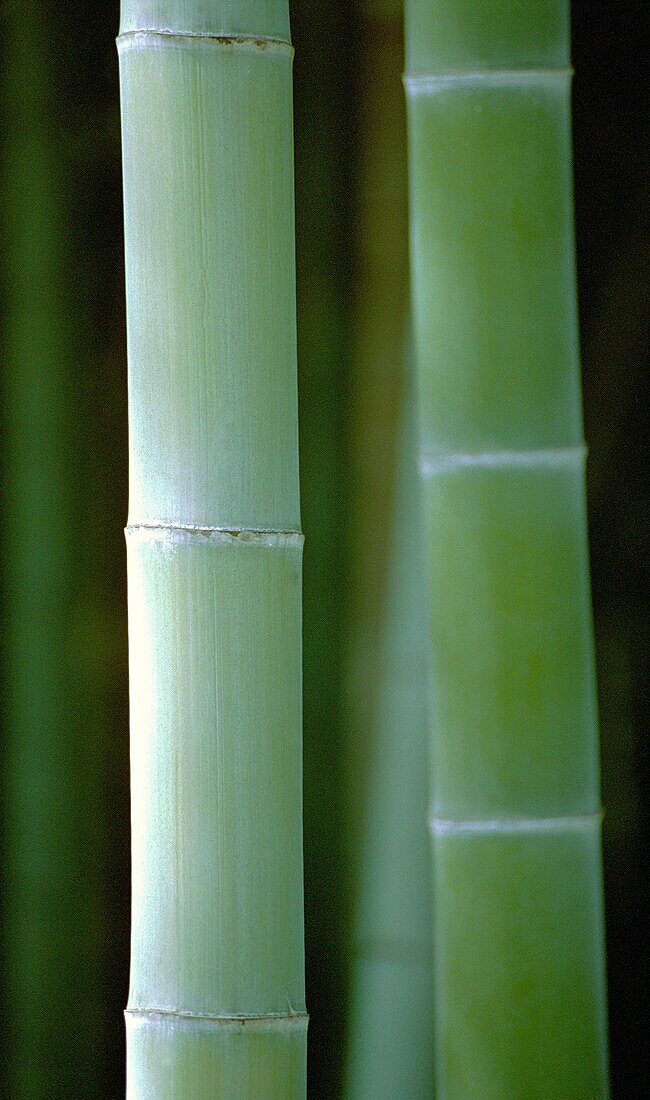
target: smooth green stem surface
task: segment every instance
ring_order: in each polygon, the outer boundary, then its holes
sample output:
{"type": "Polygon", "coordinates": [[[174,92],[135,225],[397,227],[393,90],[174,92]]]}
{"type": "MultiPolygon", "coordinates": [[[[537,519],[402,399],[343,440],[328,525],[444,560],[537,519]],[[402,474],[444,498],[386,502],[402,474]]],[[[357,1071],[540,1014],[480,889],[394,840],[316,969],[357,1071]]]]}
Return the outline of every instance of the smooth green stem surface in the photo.
{"type": "Polygon", "coordinates": [[[359,242],[354,308],[352,409],[353,471],[348,658],[350,744],[352,759],[350,829],[356,863],[353,941],[351,945],[351,991],[347,1029],[345,1095],[351,1100],[408,1097],[413,1100],[432,1096],[432,1011],[430,863],[427,828],[427,732],[425,720],[426,616],[420,595],[424,585],[412,387],[405,379],[408,278],[406,203],[406,131],[401,75],[403,63],[403,23],[401,5],[393,0],[366,0],[361,7],[361,44],[359,72],[359,157],[355,203],[359,242]]]}
{"type": "Polygon", "coordinates": [[[285,4],[125,5],[120,50],[124,161],[130,430],[130,500],[128,536],[132,765],[133,903],[131,987],[127,1015],[129,1097],[229,1096],[299,1098],[305,1091],[306,1020],[304,998],[301,795],[301,536],[299,526],[290,42],[285,4]]]}
{"type": "Polygon", "coordinates": [[[410,149],[411,245],[432,649],[431,701],[436,1067],[438,1095],[446,1100],[606,1096],[607,1091],[597,728],[585,510],[572,214],[567,5],[556,0],[521,5],[505,0],[411,2],[407,6],[407,89],[410,149]]]}
{"type": "Polygon", "coordinates": [[[432,907],[429,840],[427,826],[428,778],[428,734],[426,716],[426,688],[428,648],[426,608],[422,600],[425,579],[415,441],[415,420],[412,400],[407,400],[403,420],[392,522],[392,545],[376,727],[367,774],[354,962],[346,1096],[351,1100],[389,1100],[401,1096],[422,1100],[433,1097],[432,907]]]}

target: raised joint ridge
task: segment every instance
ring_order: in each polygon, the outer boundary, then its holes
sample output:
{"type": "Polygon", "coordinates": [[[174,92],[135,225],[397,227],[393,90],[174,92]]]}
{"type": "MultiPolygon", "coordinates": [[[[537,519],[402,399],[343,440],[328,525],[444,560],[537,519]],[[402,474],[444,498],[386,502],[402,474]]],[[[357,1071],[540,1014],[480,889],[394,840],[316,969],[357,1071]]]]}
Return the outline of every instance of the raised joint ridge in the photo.
{"type": "Polygon", "coordinates": [[[134,1028],[147,1027],[151,1029],[167,1029],[171,1028],[195,1032],[199,1030],[215,1031],[222,1030],[265,1032],[306,1029],[309,1017],[306,1012],[255,1014],[227,1014],[219,1015],[203,1013],[189,1013],[167,1009],[155,1009],[127,1008],[125,1015],[127,1027],[134,1028]]]}
{"type": "Polygon", "coordinates": [[[462,834],[481,834],[556,833],[587,830],[601,825],[603,817],[603,809],[595,813],[549,817],[526,817],[522,816],[507,818],[475,819],[456,820],[432,816],[429,821],[431,832],[435,835],[462,834]]]}
{"type": "Polygon", "coordinates": [[[193,544],[206,541],[224,545],[239,545],[251,547],[282,548],[292,547],[301,548],[305,539],[300,531],[295,529],[276,529],[227,527],[181,524],[140,524],[136,523],[127,525],[125,533],[128,540],[160,542],[168,545],[193,544]]]}
{"type": "Polygon", "coordinates": [[[458,452],[422,453],[420,457],[420,471],[423,477],[428,477],[462,468],[546,467],[557,467],[579,465],[585,461],[588,448],[583,444],[565,447],[523,450],[508,450],[477,452],[458,452]]]}
{"type": "Polygon", "coordinates": [[[223,47],[230,50],[269,51],[293,56],[294,48],[288,40],[267,37],[240,35],[220,35],[197,31],[189,31],[155,28],[138,28],[121,32],[117,38],[117,48],[144,49],[154,40],[158,46],[172,45],[176,42],[189,41],[193,43],[202,43],[208,46],[223,47]]]}
{"type": "Polygon", "coordinates": [[[522,86],[540,84],[563,87],[570,81],[573,75],[572,67],[553,68],[464,70],[452,70],[445,72],[426,74],[404,74],[403,80],[406,91],[415,94],[430,93],[463,86],[480,85],[499,87],[522,86]]]}

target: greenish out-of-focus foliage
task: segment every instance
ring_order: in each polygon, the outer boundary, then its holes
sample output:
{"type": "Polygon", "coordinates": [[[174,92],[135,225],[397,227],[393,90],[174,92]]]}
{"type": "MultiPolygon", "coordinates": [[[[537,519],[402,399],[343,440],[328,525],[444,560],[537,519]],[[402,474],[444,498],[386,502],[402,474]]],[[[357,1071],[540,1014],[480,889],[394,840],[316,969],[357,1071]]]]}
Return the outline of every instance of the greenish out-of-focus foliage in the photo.
{"type": "MultiPolygon", "coordinates": [[[[129,911],[125,557],[122,530],[126,517],[126,362],[116,35],[118,6],[6,0],[2,6],[1,81],[2,234],[0,247],[2,558],[1,688],[3,1049],[1,1090],[11,1098],[122,1095],[129,911]]],[[[361,97],[361,81],[372,82],[372,64],[361,64],[364,25],[355,4],[295,1],[292,5],[295,98],[299,363],[303,527],[306,535],[304,600],[305,843],[310,1097],[336,1098],[342,1081],[352,898],[352,841],[360,779],[345,775],[346,759],[364,764],[369,748],[356,743],[344,697],[351,622],[363,543],[352,515],[359,478],[366,476],[388,508],[392,485],[373,482],[372,457],[392,450],[394,417],[377,418],[369,449],[359,408],[354,337],[368,247],[382,248],[389,226],[363,222],[361,196],[363,133],[382,126],[382,102],[361,97]]],[[[599,9],[577,0],[573,12],[574,158],[591,555],[602,729],[605,870],[611,1055],[615,1096],[642,1096],[646,1001],[642,978],[644,882],[641,848],[647,816],[648,750],[642,735],[641,698],[648,652],[640,628],[648,555],[642,441],[645,429],[643,288],[648,274],[647,167],[637,146],[642,107],[637,88],[637,9],[630,5],[599,9]]],[[[376,563],[368,580],[382,587],[376,563]]]]}

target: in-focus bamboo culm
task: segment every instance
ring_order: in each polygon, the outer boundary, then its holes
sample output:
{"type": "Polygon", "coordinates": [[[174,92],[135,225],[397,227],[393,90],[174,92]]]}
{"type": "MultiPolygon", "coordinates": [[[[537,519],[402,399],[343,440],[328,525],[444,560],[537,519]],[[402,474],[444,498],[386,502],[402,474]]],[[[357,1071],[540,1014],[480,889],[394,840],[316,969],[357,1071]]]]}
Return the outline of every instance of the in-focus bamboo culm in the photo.
{"type": "Polygon", "coordinates": [[[605,1097],[608,1091],[605,1012],[597,727],[587,549],[571,194],[569,24],[567,0],[407,0],[406,15],[412,264],[432,654],[431,700],[436,1092],[440,1100],[605,1097]]]}
{"type": "Polygon", "coordinates": [[[133,905],[131,984],[127,1017],[127,1095],[133,1100],[219,1096],[291,1100],[305,1096],[306,1024],[304,997],[301,794],[301,550],[298,485],[291,61],[287,4],[265,0],[123,0],[119,45],[122,106],[129,368],[130,478],[128,549],[132,756],[133,905]]]}

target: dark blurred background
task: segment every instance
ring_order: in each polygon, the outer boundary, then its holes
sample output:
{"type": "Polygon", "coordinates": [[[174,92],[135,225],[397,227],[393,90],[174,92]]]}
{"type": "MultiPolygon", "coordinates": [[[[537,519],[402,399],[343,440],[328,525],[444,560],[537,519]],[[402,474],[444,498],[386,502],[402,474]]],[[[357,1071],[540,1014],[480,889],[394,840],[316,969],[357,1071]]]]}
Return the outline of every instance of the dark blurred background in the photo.
{"type": "MultiPolygon", "coordinates": [[[[123,1011],[127,995],[129,902],[128,735],[124,526],[126,518],[126,356],[117,55],[118,4],[6,2],[2,6],[1,468],[2,632],[2,927],[3,1057],[0,1081],[6,1097],[118,1097],[124,1092],[123,1011]]],[[[299,357],[303,522],[305,534],[305,834],[308,1002],[310,1011],[310,1098],[341,1095],[357,819],[371,713],[385,568],[385,503],[391,494],[406,294],[406,234],[401,22],[395,3],[293,2],[295,98],[299,357]]],[[[643,602],[648,558],[646,428],[647,163],[640,84],[640,8],[579,0],[573,8],[575,187],[593,588],[601,711],[610,1036],[615,1096],[647,1096],[646,964],[648,743],[641,714],[647,655],[643,602]]]]}

